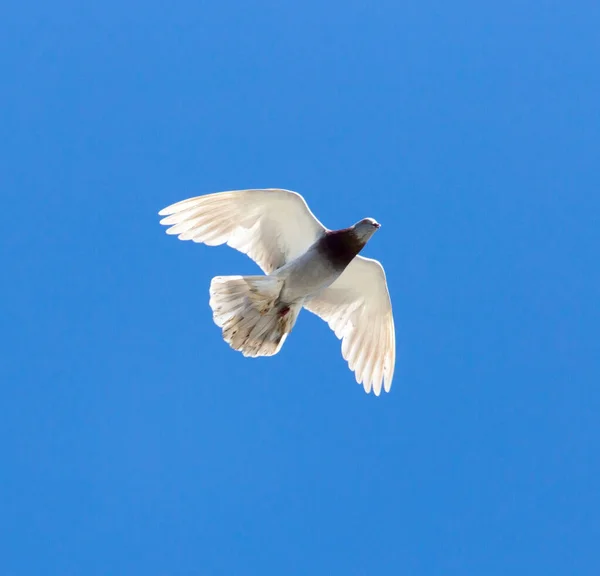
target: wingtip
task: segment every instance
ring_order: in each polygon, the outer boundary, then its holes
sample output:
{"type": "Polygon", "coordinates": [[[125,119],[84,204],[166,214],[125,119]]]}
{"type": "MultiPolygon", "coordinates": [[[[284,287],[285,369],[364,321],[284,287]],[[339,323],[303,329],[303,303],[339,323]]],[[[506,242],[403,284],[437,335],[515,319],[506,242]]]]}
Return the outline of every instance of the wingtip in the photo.
{"type": "Polygon", "coordinates": [[[388,383],[380,381],[374,380],[376,381],[365,381],[363,386],[366,393],[369,394],[372,392],[377,397],[381,396],[382,392],[383,391],[387,393],[390,391],[391,386],[391,382],[388,383]]]}
{"type": "Polygon", "coordinates": [[[160,216],[167,216],[171,214],[170,210],[169,212],[169,207],[166,207],[162,209],[158,212],[159,217],[160,216]]]}
{"type": "Polygon", "coordinates": [[[390,379],[385,379],[384,382],[384,389],[386,393],[389,393],[391,389],[392,381],[391,377],[390,379]]]}

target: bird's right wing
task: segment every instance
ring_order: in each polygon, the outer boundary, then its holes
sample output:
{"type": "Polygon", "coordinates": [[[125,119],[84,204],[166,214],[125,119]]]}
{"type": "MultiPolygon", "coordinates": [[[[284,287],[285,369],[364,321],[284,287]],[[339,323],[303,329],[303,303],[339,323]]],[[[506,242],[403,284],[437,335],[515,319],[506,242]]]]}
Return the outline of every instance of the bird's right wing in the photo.
{"type": "Polygon", "coordinates": [[[395,331],[391,304],[384,269],[378,261],[356,256],[336,281],[317,296],[305,302],[304,306],[327,322],[338,338],[342,339],[342,355],[348,362],[350,369],[355,372],[357,382],[362,383],[366,392],[374,391],[375,395],[380,395],[383,382],[384,391],[390,392],[395,362],[395,331]]]}
{"type": "Polygon", "coordinates": [[[250,257],[268,274],[305,252],[326,229],[311,212],[302,196],[294,192],[280,189],[251,189],[210,194],[181,201],[161,210],[158,215],[165,216],[160,223],[171,227],[166,230],[168,234],[178,235],[180,240],[191,240],[213,246],[225,243],[250,257]]]}

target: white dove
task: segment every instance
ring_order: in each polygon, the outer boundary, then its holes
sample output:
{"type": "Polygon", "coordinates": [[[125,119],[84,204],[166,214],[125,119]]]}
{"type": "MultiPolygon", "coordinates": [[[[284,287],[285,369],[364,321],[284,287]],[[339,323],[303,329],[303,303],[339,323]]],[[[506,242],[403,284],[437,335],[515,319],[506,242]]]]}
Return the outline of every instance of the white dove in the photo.
{"type": "Polygon", "coordinates": [[[292,329],[302,307],[321,317],[342,341],[342,355],[367,393],[389,392],[395,366],[395,333],[391,303],[383,268],[378,261],[357,255],[380,226],[373,218],[364,218],[349,228],[333,231],[324,227],[311,212],[302,196],[295,192],[281,189],[250,189],[203,195],[178,202],[160,211],[161,224],[171,226],[165,231],[180,238],[213,246],[227,244],[252,258],[266,274],[250,276],[217,276],[210,282],[210,303],[215,323],[222,328],[223,339],[246,356],[271,356],[278,352],[292,329]]]}

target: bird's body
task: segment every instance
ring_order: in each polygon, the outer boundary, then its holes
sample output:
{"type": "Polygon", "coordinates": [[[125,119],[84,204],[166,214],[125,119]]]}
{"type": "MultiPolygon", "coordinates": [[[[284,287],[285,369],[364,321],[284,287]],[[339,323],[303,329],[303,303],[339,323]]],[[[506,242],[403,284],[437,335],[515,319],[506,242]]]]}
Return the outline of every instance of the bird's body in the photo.
{"type": "Polygon", "coordinates": [[[266,276],[220,276],[213,278],[210,288],[210,304],[216,324],[222,328],[224,339],[235,349],[247,356],[269,356],[278,353],[294,325],[300,310],[304,307],[322,317],[343,341],[342,352],[368,393],[372,388],[378,395],[382,385],[389,392],[394,367],[395,349],[393,318],[383,269],[378,262],[357,256],[380,224],[367,217],[350,228],[334,231],[326,229],[311,213],[301,196],[293,192],[282,190],[245,190],[213,194],[182,201],[161,211],[166,217],[161,222],[172,226],[166,232],[211,245],[226,243],[252,257],[265,270],[266,276]]]}
{"type": "Polygon", "coordinates": [[[272,274],[285,281],[281,295],[282,299],[290,303],[310,296],[329,286],[339,276],[339,272],[329,265],[326,259],[320,257],[318,246],[314,245],[294,260],[286,264],[272,274]]]}
{"type": "Polygon", "coordinates": [[[350,229],[332,232],[326,231],[309,247],[307,251],[274,272],[277,277],[285,280],[281,296],[283,300],[292,302],[302,299],[310,298],[331,285],[341,274],[365,244],[355,237],[350,229]]]}

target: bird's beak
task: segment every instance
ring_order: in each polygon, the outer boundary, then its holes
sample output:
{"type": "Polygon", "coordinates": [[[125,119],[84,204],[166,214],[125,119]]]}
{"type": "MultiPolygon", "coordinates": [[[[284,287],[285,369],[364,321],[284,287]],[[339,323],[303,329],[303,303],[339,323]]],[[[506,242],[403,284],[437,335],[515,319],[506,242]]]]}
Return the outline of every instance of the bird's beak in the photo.
{"type": "Polygon", "coordinates": [[[375,222],[374,225],[376,229],[379,229],[381,226],[381,224],[377,222],[375,222]]]}

